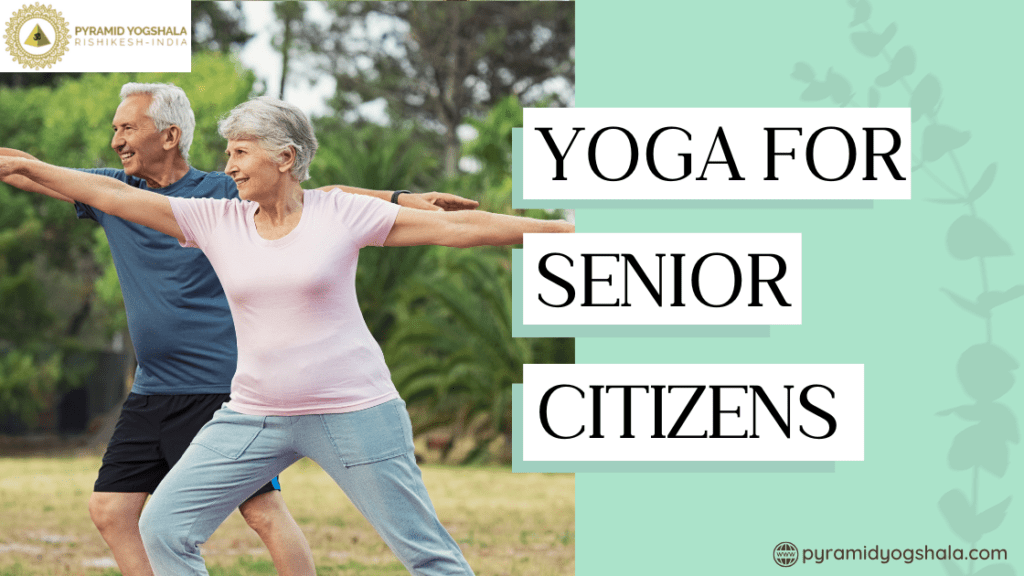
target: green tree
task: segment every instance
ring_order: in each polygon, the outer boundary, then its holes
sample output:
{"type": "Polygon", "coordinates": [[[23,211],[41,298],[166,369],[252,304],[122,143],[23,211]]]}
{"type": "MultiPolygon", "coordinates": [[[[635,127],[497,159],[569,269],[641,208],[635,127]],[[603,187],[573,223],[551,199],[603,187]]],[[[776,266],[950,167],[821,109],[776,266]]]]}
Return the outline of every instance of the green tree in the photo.
{"type": "MultiPolygon", "coordinates": [[[[332,116],[314,120],[320,146],[310,170],[313,183],[320,185],[334,183],[350,183],[364,187],[387,190],[428,187],[430,182],[424,175],[436,172],[436,162],[407,131],[397,131],[372,124],[352,126],[332,116]]],[[[380,342],[387,339],[395,320],[400,294],[410,278],[416,276],[427,263],[428,247],[405,247],[361,250],[356,282],[356,287],[362,313],[372,334],[380,342]]]]}
{"type": "Polygon", "coordinates": [[[241,49],[254,35],[247,31],[244,14],[242,10],[242,2],[217,2],[197,1],[191,3],[191,49],[194,54],[198,52],[212,51],[227,53],[234,49],[241,49]]]}
{"type": "Polygon", "coordinates": [[[274,13],[280,22],[282,30],[279,36],[275,36],[273,42],[274,48],[278,50],[282,56],[281,76],[278,94],[279,99],[284,99],[284,95],[290,70],[289,65],[296,34],[306,13],[306,5],[302,2],[293,1],[278,2],[274,3],[274,13]]]}
{"type": "Polygon", "coordinates": [[[510,338],[511,295],[506,259],[498,251],[474,251],[440,250],[434,254],[432,274],[412,278],[402,296],[404,306],[393,336],[386,344],[385,353],[391,363],[393,380],[410,406],[426,409],[415,412],[414,429],[420,434],[443,428],[454,438],[470,437],[475,445],[464,462],[486,460],[491,443],[501,438],[505,447],[511,447],[511,383],[521,382],[522,365],[532,359],[529,341],[510,338]]]}
{"type": "MultiPolygon", "coordinates": [[[[104,234],[94,223],[76,219],[73,205],[0,185],[0,414],[15,414],[28,421],[49,401],[59,382],[73,386],[74,376],[61,368],[67,351],[109,347],[113,333],[125,330],[123,303],[104,234]]],[[[118,104],[120,87],[127,82],[172,82],[183,88],[191,99],[197,118],[197,129],[191,152],[193,165],[212,170],[222,166],[223,140],[216,134],[216,118],[250,95],[255,78],[222,54],[206,53],[194,56],[191,74],[94,74],[63,78],[56,86],[15,89],[0,87],[0,116],[18,120],[0,124],[0,142],[55,164],[78,167],[120,166],[120,161],[110,147],[110,121],[118,104]]]]}
{"type": "MultiPolygon", "coordinates": [[[[574,363],[574,341],[570,339],[517,339],[510,337],[513,306],[511,289],[510,248],[492,247],[467,250],[435,248],[426,253],[419,273],[405,280],[405,288],[398,293],[400,304],[395,311],[394,330],[384,347],[396,386],[413,409],[415,431],[420,434],[442,429],[453,438],[470,438],[473,446],[461,461],[479,462],[494,457],[507,464],[511,458],[512,414],[512,384],[522,382],[522,365],[530,363],[574,363]]],[[[475,190],[484,210],[507,213],[511,211],[511,130],[522,125],[522,109],[516,97],[508,97],[494,106],[484,120],[470,120],[479,135],[464,148],[480,165],[478,172],[459,176],[448,183],[449,189],[468,196],[475,190]]],[[[528,212],[532,217],[553,218],[559,215],[539,210],[528,212]]]]}
{"type": "Polygon", "coordinates": [[[508,94],[516,94],[529,105],[549,98],[566,105],[574,78],[574,3],[548,2],[439,3],[397,2],[338,2],[327,5],[333,16],[327,22],[307,21],[301,38],[310,53],[317,55],[320,69],[336,78],[337,92],[333,105],[338,111],[349,111],[364,103],[384,98],[393,122],[413,121],[440,134],[443,172],[447,177],[456,175],[461,145],[456,131],[468,118],[481,115],[508,94]]]}

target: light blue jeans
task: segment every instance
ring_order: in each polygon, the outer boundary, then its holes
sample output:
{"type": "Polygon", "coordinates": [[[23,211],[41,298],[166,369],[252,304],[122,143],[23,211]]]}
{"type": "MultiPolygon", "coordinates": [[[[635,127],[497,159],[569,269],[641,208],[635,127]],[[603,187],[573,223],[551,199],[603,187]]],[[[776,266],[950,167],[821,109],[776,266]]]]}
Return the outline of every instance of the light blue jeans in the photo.
{"type": "Polygon", "coordinates": [[[249,416],[222,407],[197,435],[180,460],[160,484],[141,516],[140,527],[146,550],[155,573],[160,576],[208,575],[199,548],[235,508],[266,482],[303,457],[310,457],[334,479],[409,571],[416,575],[473,575],[457,544],[442,526],[429,499],[414,455],[411,426],[404,401],[396,399],[365,410],[347,413],[294,416],[249,416]]]}

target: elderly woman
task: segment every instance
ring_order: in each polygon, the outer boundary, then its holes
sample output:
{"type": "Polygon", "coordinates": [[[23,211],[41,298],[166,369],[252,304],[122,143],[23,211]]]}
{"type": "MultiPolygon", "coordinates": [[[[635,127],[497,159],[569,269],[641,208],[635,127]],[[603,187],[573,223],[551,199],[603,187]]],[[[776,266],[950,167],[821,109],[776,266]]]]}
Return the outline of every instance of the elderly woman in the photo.
{"type": "Polygon", "coordinates": [[[410,210],[376,199],[300,188],[318,145],[307,117],[294,106],[264,97],[237,106],[219,123],[220,134],[228,140],[226,173],[236,181],[241,200],[174,198],[128,186],[118,181],[19,158],[0,158],[0,176],[15,172],[105,212],[176,237],[182,245],[201,248],[215,268],[227,295],[238,339],[238,365],[232,381],[231,398],[197,436],[180,461],[160,485],[143,514],[141,526],[146,549],[157,575],[207,574],[199,548],[236,506],[264,483],[304,456],[314,460],[336,481],[412,574],[473,574],[458,546],[438,521],[415,462],[410,421],[378,346],[359,313],[354,282],[359,248],[370,245],[399,246],[433,244],[459,247],[518,244],[526,232],[573,232],[572,224],[477,212],[429,212],[410,210]]]}

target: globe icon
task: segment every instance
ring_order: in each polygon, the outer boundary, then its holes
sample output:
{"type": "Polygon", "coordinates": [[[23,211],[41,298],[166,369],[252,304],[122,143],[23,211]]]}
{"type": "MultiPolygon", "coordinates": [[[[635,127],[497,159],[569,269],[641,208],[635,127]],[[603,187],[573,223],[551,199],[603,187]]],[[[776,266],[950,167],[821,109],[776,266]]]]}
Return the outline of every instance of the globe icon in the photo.
{"type": "Polygon", "coordinates": [[[796,546],[789,542],[781,542],[774,548],[773,555],[774,560],[780,567],[791,567],[796,563],[798,555],[798,550],[796,546]]]}

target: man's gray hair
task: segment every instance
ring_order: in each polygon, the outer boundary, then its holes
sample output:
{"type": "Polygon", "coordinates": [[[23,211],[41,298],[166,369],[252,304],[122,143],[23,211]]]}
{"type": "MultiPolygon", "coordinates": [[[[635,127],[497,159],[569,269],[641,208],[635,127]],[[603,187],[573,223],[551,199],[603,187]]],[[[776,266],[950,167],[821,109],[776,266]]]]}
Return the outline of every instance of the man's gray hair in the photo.
{"type": "Polygon", "coordinates": [[[255,140],[261,148],[280,161],[282,153],[290,147],[295,149],[295,162],[290,173],[301,182],[309,179],[309,168],[318,146],[312,126],[306,114],[292,104],[270,97],[265,96],[253,99],[238,105],[219,121],[218,129],[221,136],[229,140],[255,140]]]}
{"type": "Polygon", "coordinates": [[[173,84],[145,83],[127,83],[121,88],[120,97],[122,101],[132,95],[145,94],[152,96],[152,101],[147,112],[148,116],[153,120],[158,131],[162,131],[173,125],[178,126],[181,132],[178,148],[181,155],[187,162],[189,158],[189,150],[192,143],[195,129],[195,117],[189,101],[184,91],[173,84]]]}

